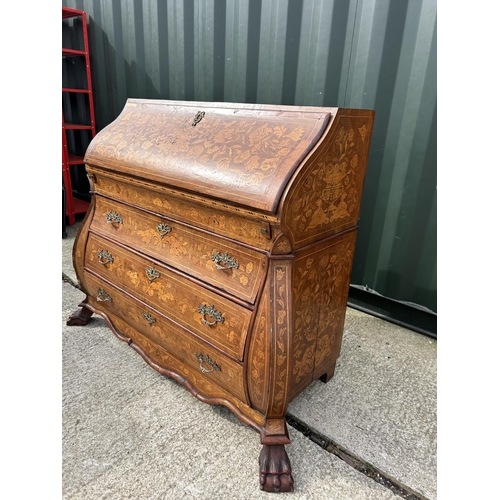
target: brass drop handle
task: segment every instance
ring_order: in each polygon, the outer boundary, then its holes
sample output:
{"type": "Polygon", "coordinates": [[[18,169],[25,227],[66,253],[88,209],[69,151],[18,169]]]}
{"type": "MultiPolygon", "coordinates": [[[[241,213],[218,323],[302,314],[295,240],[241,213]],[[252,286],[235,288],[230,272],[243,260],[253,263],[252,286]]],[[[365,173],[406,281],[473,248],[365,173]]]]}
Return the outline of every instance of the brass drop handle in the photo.
{"type": "Polygon", "coordinates": [[[224,323],[224,318],[221,312],[217,311],[214,306],[215,305],[207,306],[206,303],[198,306],[197,310],[202,314],[202,321],[208,326],[214,326],[217,322],[224,323]],[[213,321],[207,321],[206,316],[213,318],[213,321]]]}
{"type": "Polygon", "coordinates": [[[109,294],[106,293],[103,289],[99,288],[97,291],[97,301],[112,301],[112,300],[109,294]]]}
{"type": "Polygon", "coordinates": [[[210,373],[214,371],[214,370],[219,371],[221,371],[220,367],[217,364],[217,363],[210,359],[211,358],[207,355],[199,353],[196,353],[195,356],[197,357],[200,362],[200,368],[203,374],[204,373],[210,373]],[[212,368],[206,369],[203,365],[204,363],[212,368]]]}
{"type": "Polygon", "coordinates": [[[154,267],[146,267],[145,269],[146,275],[150,283],[152,283],[155,279],[160,277],[161,275],[154,267]]]}
{"type": "Polygon", "coordinates": [[[161,238],[162,240],[164,236],[172,231],[172,228],[165,223],[158,223],[157,225],[156,223],[156,228],[161,238]]]}
{"type": "Polygon", "coordinates": [[[112,255],[106,250],[99,250],[97,253],[98,258],[100,264],[104,265],[108,263],[113,263],[114,259],[112,255]]]}
{"type": "Polygon", "coordinates": [[[116,211],[112,211],[107,213],[106,214],[107,223],[118,223],[122,224],[123,223],[123,219],[116,211]]]}
{"type": "Polygon", "coordinates": [[[211,260],[215,262],[216,268],[222,270],[237,269],[239,268],[239,264],[236,259],[237,258],[232,257],[231,258],[227,251],[223,254],[219,253],[221,252],[217,252],[211,256],[211,260]]]}
{"type": "Polygon", "coordinates": [[[143,312],[142,315],[143,317],[150,325],[156,322],[156,319],[148,312],[143,312]]]}

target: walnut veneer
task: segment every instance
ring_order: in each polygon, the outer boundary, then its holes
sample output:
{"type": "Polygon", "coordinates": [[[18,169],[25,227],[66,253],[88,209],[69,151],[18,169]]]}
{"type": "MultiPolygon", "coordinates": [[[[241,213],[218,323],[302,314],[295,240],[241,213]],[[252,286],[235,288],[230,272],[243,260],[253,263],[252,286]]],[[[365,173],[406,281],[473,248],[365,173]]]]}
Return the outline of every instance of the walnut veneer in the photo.
{"type": "Polygon", "coordinates": [[[261,489],[268,491],[293,491],[291,468],[284,446],[290,443],[285,420],[287,404],[315,379],[330,380],[339,357],[358,220],[374,114],[371,110],[129,99],[120,116],[94,138],[86,153],[85,160],[93,201],[76,239],[73,254],[74,266],[81,286],[87,296],[67,324],[86,324],[94,312],[103,316],[115,334],[137,351],[156,370],[179,381],[201,401],[225,405],[260,434],[263,447],[259,458],[261,489]]]}

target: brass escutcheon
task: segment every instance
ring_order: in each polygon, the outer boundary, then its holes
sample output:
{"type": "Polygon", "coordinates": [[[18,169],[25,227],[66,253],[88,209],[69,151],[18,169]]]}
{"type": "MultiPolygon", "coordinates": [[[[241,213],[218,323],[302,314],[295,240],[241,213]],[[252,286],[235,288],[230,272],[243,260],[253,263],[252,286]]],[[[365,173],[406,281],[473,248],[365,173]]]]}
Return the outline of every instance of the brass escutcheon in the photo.
{"type": "Polygon", "coordinates": [[[221,312],[217,311],[214,306],[215,305],[207,306],[206,303],[198,306],[197,310],[202,314],[202,321],[208,326],[214,326],[217,322],[224,323],[224,318],[221,312]],[[215,320],[211,322],[206,319],[205,316],[209,316],[215,320]]]}
{"type": "Polygon", "coordinates": [[[203,111],[199,111],[196,115],[191,125],[194,126],[196,126],[201,120],[205,115],[205,112],[203,111]]]}
{"type": "Polygon", "coordinates": [[[150,325],[157,321],[156,320],[149,312],[143,312],[142,315],[143,317],[150,325]]]}
{"type": "Polygon", "coordinates": [[[203,374],[204,373],[210,373],[215,370],[220,371],[221,371],[220,367],[217,364],[217,363],[210,359],[211,358],[207,355],[199,353],[194,354],[198,359],[200,362],[200,368],[203,374]],[[203,362],[211,367],[211,369],[207,369],[203,366],[203,362]]]}
{"type": "Polygon", "coordinates": [[[227,270],[232,268],[236,269],[239,268],[239,264],[236,259],[237,258],[232,257],[231,258],[227,251],[223,254],[219,253],[221,252],[217,252],[211,256],[211,260],[215,262],[216,268],[222,270],[227,270]]]}
{"type": "Polygon", "coordinates": [[[146,267],[145,269],[146,275],[150,283],[152,283],[155,279],[160,277],[161,274],[153,267],[155,266],[151,267],[146,267]]]}
{"type": "Polygon", "coordinates": [[[112,255],[106,250],[99,250],[97,253],[98,258],[100,264],[104,265],[108,263],[113,263],[114,259],[112,255]]]}
{"type": "Polygon", "coordinates": [[[112,211],[107,213],[106,214],[107,223],[123,223],[123,219],[116,211],[112,211]]]}
{"type": "Polygon", "coordinates": [[[172,231],[172,228],[167,225],[168,224],[162,223],[158,223],[157,225],[156,223],[156,228],[161,238],[163,239],[164,236],[172,231]]]}

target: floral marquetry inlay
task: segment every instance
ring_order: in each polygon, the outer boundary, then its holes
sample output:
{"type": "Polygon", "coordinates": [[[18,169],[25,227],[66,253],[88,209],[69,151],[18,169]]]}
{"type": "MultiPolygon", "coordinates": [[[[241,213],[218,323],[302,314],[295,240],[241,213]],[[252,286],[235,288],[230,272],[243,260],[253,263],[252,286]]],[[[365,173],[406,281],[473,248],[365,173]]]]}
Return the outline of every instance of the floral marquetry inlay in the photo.
{"type": "Polygon", "coordinates": [[[365,118],[358,118],[344,122],[340,122],[333,136],[329,146],[308,169],[304,171],[302,181],[291,195],[291,204],[286,215],[286,225],[294,228],[299,236],[295,243],[306,241],[314,235],[331,233],[348,227],[356,223],[358,217],[364,178],[364,169],[358,167],[365,161],[366,151],[365,138],[368,133],[368,129],[365,118]]]}
{"type": "MultiPolygon", "coordinates": [[[[125,206],[120,206],[120,210],[124,215],[126,223],[121,225],[119,229],[123,240],[134,244],[137,249],[158,259],[168,259],[170,265],[210,281],[215,284],[223,284],[224,289],[234,294],[242,294],[244,298],[250,301],[256,296],[263,272],[266,257],[263,253],[258,253],[216,240],[211,235],[201,234],[193,234],[192,230],[180,224],[168,221],[169,232],[162,234],[158,231],[159,218],[150,214],[134,211],[125,206]],[[217,268],[218,256],[222,257],[217,268]]],[[[104,221],[100,225],[100,229],[107,234],[112,234],[115,229],[104,221]]],[[[111,205],[117,205],[104,200],[98,199],[98,206],[102,205],[104,210],[111,205]]]]}
{"type": "Polygon", "coordinates": [[[354,233],[349,233],[336,244],[322,250],[303,257],[299,255],[294,263],[294,284],[293,291],[295,307],[293,319],[293,339],[292,370],[295,383],[299,385],[309,383],[315,367],[322,365],[324,360],[331,360],[336,335],[341,335],[340,329],[343,324],[345,305],[349,283],[350,269],[352,261],[354,233]]]}
{"type": "Polygon", "coordinates": [[[271,400],[272,407],[270,413],[271,416],[281,416],[286,408],[287,386],[288,375],[289,343],[289,288],[287,278],[289,272],[289,268],[285,266],[276,266],[274,269],[274,329],[273,327],[274,335],[274,387],[272,401],[271,400]]]}
{"type": "MultiPolygon", "coordinates": [[[[171,197],[167,194],[158,195],[143,187],[125,184],[116,180],[112,180],[100,173],[99,177],[98,188],[99,193],[110,196],[120,201],[140,203],[146,209],[184,221],[215,232],[219,235],[225,235],[253,245],[268,247],[270,241],[261,235],[261,221],[251,221],[242,217],[222,211],[212,206],[205,200],[203,204],[199,205],[191,202],[188,195],[182,193],[183,199],[171,197]]],[[[242,209],[238,209],[248,217],[250,212],[242,209]]],[[[271,219],[266,215],[266,220],[271,219]]],[[[156,230],[160,235],[160,230],[156,230]]],[[[171,233],[167,229],[166,233],[171,233]]]]}
{"type": "MultiPolygon", "coordinates": [[[[358,158],[354,129],[342,127],[336,135],[332,151],[326,155],[324,161],[320,162],[307,178],[304,184],[303,196],[293,205],[293,213],[298,223],[299,231],[306,231],[332,222],[338,219],[349,217],[352,212],[353,205],[357,203],[356,189],[358,158]]],[[[358,133],[360,139],[363,137],[358,133]]]]}
{"type": "Polygon", "coordinates": [[[267,394],[265,389],[268,378],[269,366],[269,351],[267,347],[269,340],[269,329],[268,327],[270,319],[269,302],[269,293],[267,289],[263,292],[261,304],[258,310],[249,350],[249,357],[248,370],[249,374],[248,381],[250,393],[250,398],[255,408],[263,412],[265,411],[264,405],[267,394]]]}
{"type": "Polygon", "coordinates": [[[263,111],[250,117],[240,110],[230,113],[214,109],[205,109],[203,119],[192,127],[194,113],[189,109],[172,106],[161,108],[129,101],[120,116],[99,134],[99,138],[87,153],[87,161],[98,166],[102,158],[113,161],[118,170],[140,176],[146,165],[150,167],[149,172],[168,184],[174,180],[190,190],[195,186],[197,192],[212,194],[215,186],[219,198],[245,204],[273,212],[277,204],[277,195],[283,189],[290,171],[307,153],[324,129],[330,114],[323,111],[305,113],[299,117],[290,115],[285,111],[277,114],[263,111]]]}

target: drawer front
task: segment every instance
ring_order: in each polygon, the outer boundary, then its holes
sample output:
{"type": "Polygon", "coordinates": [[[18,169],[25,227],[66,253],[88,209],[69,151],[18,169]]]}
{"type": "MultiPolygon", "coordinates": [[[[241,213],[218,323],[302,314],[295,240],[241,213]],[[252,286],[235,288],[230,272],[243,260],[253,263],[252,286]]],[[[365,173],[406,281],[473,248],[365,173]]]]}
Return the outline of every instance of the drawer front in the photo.
{"type": "Polygon", "coordinates": [[[86,271],[86,281],[90,285],[89,293],[102,312],[118,316],[131,326],[173,355],[175,357],[207,377],[210,381],[226,390],[242,401],[246,402],[243,381],[243,370],[241,365],[195,337],[148,306],[139,302],[117,288],[97,278],[86,271]]]}
{"type": "Polygon", "coordinates": [[[96,196],[96,209],[92,227],[102,233],[129,245],[133,248],[153,257],[246,301],[253,304],[265,272],[266,259],[265,255],[186,226],[146,212],[134,209],[115,201],[96,196]]]}
{"type": "Polygon", "coordinates": [[[246,336],[251,316],[250,311],[218,295],[164,267],[153,263],[146,257],[129,251],[97,235],[91,233],[87,244],[85,262],[86,267],[111,282],[160,311],[173,320],[222,350],[238,360],[242,360],[246,336]]]}
{"type": "Polygon", "coordinates": [[[273,245],[270,233],[266,229],[277,220],[275,216],[257,214],[242,207],[237,208],[216,202],[212,200],[149,182],[143,179],[139,180],[121,176],[115,172],[102,171],[87,163],[87,170],[96,180],[94,187],[97,193],[126,203],[130,203],[148,210],[227,237],[234,240],[244,242],[251,246],[270,251],[273,245]]]}

